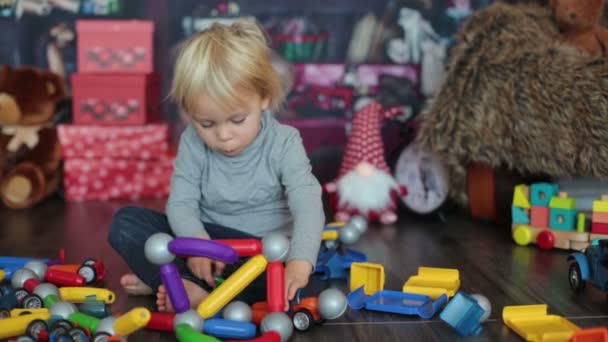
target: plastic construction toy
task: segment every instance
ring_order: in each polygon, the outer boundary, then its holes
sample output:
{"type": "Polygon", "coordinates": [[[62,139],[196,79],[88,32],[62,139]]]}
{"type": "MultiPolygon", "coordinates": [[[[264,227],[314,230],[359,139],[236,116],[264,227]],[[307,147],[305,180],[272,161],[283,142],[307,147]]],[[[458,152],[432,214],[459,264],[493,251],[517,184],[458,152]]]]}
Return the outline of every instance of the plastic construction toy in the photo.
{"type": "Polygon", "coordinates": [[[392,313],[404,315],[417,315],[424,319],[430,319],[446,304],[448,299],[445,293],[433,301],[429,296],[402,292],[398,291],[384,290],[378,291],[370,296],[366,296],[363,285],[348,295],[348,303],[351,308],[357,310],[362,309],[392,313]]]}
{"type": "Polygon", "coordinates": [[[82,264],[64,264],[48,266],[50,270],[55,270],[74,274],[78,274],[84,277],[87,284],[92,284],[99,281],[102,281],[106,275],[108,271],[105,266],[102,262],[92,258],[90,258],[85,260],[82,264]]]}
{"type": "Polygon", "coordinates": [[[608,292],[608,239],[600,239],[597,243],[590,246],[582,252],[577,252],[573,253],[568,256],[569,266],[569,270],[568,277],[571,288],[576,292],[580,292],[584,289],[587,282],[597,287],[604,292],[608,292]]]}
{"type": "Polygon", "coordinates": [[[604,328],[593,328],[580,330],[574,333],[570,342],[608,342],[608,328],[602,327],[604,328]]]}
{"type": "MultiPolygon", "coordinates": [[[[334,289],[328,289],[321,292],[321,294],[317,297],[296,298],[293,303],[290,303],[290,308],[287,314],[292,320],[294,328],[299,331],[307,331],[315,324],[322,324],[327,320],[331,320],[340,317],[345,311],[347,307],[347,299],[341,291],[334,289]]],[[[268,307],[267,302],[259,302],[252,305],[252,319],[255,324],[260,324],[268,313],[268,307]]]]}
{"type": "Polygon", "coordinates": [[[547,314],[547,305],[540,305],[505,306],[502,313],[504,323],[511,329],[527,341],[568,341],[580,328],[564,318],[560,316],[547,314]]]}
{"type": "Polygon", "coordinates": [[[76,307],[72,304],[65,302],[59,302],[48,310],[52,318],[51,322],[36,322],[36,325],[30,324],[27,329],[27,334],[37,340],[42,340],[41,335],[56,336],[58,337],[65,332],[71,333],[71,330],[76,326],[84,330],[86,335],[93,334],[91,342],[103,342],[122,339],[145,326],[150,317],[150,312],[144,308],[135,308],[124,314],[118,317],[110,316],[100,320],[85,314],[77,311],[76,307]],[[57,325],[65,327],[62,329],[58,328],[57,325]]]}
{"type": "Polygon", "coordinates": [[[456,269],[438,268],[426,267],[419,267],[417,275],[412,276],[407,280],[402,289],[402,292],[422,294],[430,296],[432,299],[436,299],[445,294],[449,297],[453,297],[460,286],[459,271],[456,269]]]}
{"type": "MultiPolygon", "coordinates": [[[[46,264],[36,261],[30,261],[25,265],[26,267],[15,272],[11,280],[12,286],[16,288],[21,288],[30,293],[23,298],[22,305],[28,309],[33,309],[42,314],[44,313],[55,320],[66,320],[70,330],[72,323],[77,323],[79,327],[87,329],[94,334],[92,341],[97,342],[105,341],[113,336],[124,337],[146,325],[150,317],[149,311],[144,308],[135,308],[120,317],[109,316],[101,320],[97,318],[78,311],[77,306],[65,300],[69,299],[77,303],[83,303],[92,296],[107,303],[112,303],[115,299],[114,293],[104,289],[78,287],[74,288],[63,288],[59,289],[51,283],[41,283],[42,275],[47,275],[46,264]]],[[[25,325],[14,325],[14,319],[19,319],[11,313],[11,317],[0,322],[0,332],[7,331],[12,335],[4,336],[0,333],[0,338],[13,336],[26,333],[38,339],[43,332],[51,333],[56,322],[51,325],[49,330],[48,318],[41,321],[27,321],[25,325]]]]}
{"type": "Polygon", "coordinates": [[[562,249],[583,250],[594,240],[600,238],[608,238],[608,195],[604,195],[593,202],[591,217],[582,212],[576,211],[576,200],[569,197],[567,192],[560,192],[557,184],[549,183],[534,183],[529,186],[524,184],[517,185],[514,190],[512,206],[512,237],[518,245],[525,246],[533,243],[539,246],[539,248],[549,250],[555,248],[562,249]]]}
{"type": "Polygon", "coordinates": [[[347,223],[337,222],[332,223],[326,226],[323,232],[323,242],[314,272],[322,274],[322,279],[344,279],[348,278],[347,271],[353,262],[365,262],[369,259],[366,254],[347,248],[344,246],[355,244],[367,230],[367,222],[364,217],[354,216],[347,223]]]}
{"type": "MultiPolygon", "coordinates": [[[[255,324],[248,321],[230,319],[215,317],[204,321],[199,331],[209,335],[209,340],[215,340],[215,337],[225,339],[249,339],[255,337],[257,328],[255,324]]],[[[177,315],[174,313],[169,313],[153,312],[151,318],[146,327],[148,329],[159,331],[176,332],[174,324],[177,315]]],[[[188,310],[188,315],[192,315],[191,324],[196,320],[202,320],[196,311],[192,310],[188,310]]],[[[251,313],[248,315],[251,317],[251,313]]],[[[245,304],[248,308],[250,307],[245,304]]]]}
{"type": "Polygon", "coordinates": [[[370,263],[353,263],[351,266],[350,280],[349,284],[351,292],[363,286],[364,293],[367,295],[371,295],[384,289],[385,279],[384,267],[380,264],[370,263]]]}
{"type": "Polygon", "coordinates": [[[461,336],[478,335],[482,329],[481,324],[490,316],[491,310],[491,305],[488,299],[484,296],[477,294],[469,295],[459,290],[450,301],[440,315],[440,319],[457,331],[461,336]]]}
{"type": "MultiPolygon", "coordinates": [[[[178,339],[182,341],[216,341],[211,335],[219,335],[218,330],[227,331],[220,324],[233,324],[242,325],[247,322],[231,321],[214,318],[222,308],[228,309],[228,316],[248,316],[248,312],[239,312],[239,307],[235,308],[228,305],[238,294],[265,270],[267,275],[267,313],[261,321],[260,330],[262,334],[275,330],[280,336],[282,341],[287,341],[293,333],[293,323],[285,312],[285,269],[283,263],[288,256],[290,241],[282,234],[269,234],[260,241],[253,239],[245,241],[241,240],[212,240],[193,238],[174,238],[167,234],[159,233],[151,236],[145,243],[145,255],[149,261],[160,266],[161,278],[176,312],[173,318],[173,328],[178,339]],[[177,269],[173,261],[178,256],[198,256],[229,263],[237,261],[240,256],[252,256],[246,262],[207,296],[198,306],[196,311],[189,308],[189,301],[177,269]],[[216,319],[216,329],[205,328],[212,319],[216,319]],[[207,331],[209,335],[202,334],[207,331]]],[[[340,298],[335,296],[324,301],[329,304],[319,309],[322,316],[324,311],[336,313],[340,298]]],[[[166,322],[161,324],[160,319],[155,319],[159,327],[168,328],[166,322]]],[[[225,338],[249,338],[242,335],[234,336],[221,335],[225,338]]],[[[342,314],[346,307],[346,299],[344,305],[338,316],[342,314]]]]}
{"type": "MultiPolygon", "coordinates": [[[[25,267],[14,272],[10,282],[15,291],[15,295],[23,307],[28,308],[41,308],[42,306],[49,307],[61,297],[62,300],[77,303],[83,303],[87,298],[92,296],[107,303],[113,303],[115,299],[115,294],[107,289],[76,287],[63,287],[57,291],[60,297],[49,297],[51,302],[45,302],[45,297],[39,294],[38,288],[45,289],[52,286],[56,288],[54,284],[70,284],[74,277],[81,279],[77,284],[83,284],[84,278],[77,274],[70,273],[59,271],[49,271],[45,263],[38,261],[30,261],[24,265],[25,267]],[[54,282],[42,283],[41,280],[53,280],[54,282]],[[67,277],[58,279],[57,274],[67,277]]],[[[44,296],[49,294],[43,291],[44,296]]]]}

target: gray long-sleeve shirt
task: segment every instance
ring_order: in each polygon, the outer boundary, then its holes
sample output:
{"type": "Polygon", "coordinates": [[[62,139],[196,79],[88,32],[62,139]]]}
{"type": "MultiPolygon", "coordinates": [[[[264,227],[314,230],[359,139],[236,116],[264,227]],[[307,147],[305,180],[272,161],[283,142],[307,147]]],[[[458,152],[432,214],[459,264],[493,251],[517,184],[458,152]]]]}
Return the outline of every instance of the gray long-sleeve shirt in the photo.
{"type": "Polygon", "coordinates": [[[268,114],[264,112],[260,131],[252,144],[236,157],[229,157],[209,149],[199,137],[192,125],[186,128],[181,137],[166,211],[170,225],[177,236],[197,237],[206,235],[203,222],[208,222],[236,229],[261,237],[270,232],[279,231],[291,236],[291,245],[288,260],[297,259],[307,260],[315,266],[325,220],[321,196],[321,186],[314,176],[299,133],[295,128],[281,124],[268,114]]]}

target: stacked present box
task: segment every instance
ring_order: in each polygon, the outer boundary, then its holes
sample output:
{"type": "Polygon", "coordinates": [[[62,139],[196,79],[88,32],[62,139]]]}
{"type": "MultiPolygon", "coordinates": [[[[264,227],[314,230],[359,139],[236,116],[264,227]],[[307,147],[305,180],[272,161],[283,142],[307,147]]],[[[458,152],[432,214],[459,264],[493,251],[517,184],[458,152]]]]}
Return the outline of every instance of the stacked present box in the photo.
{"type": "Polygon", "coordinates": [[[71,125],[60,125],[59,132],[65,162],[64,181],[67,201],[126,199],[134,199],[167,196],[174,159],[169,152],[169,130],[167,124],[161,122],[160,107],[160,83],[158,75],[153,70],[153,23],[149,21],[93,20],[81,20],[76,23],[78,56],[78,73],[72,74],[73,104],[73,121],[71,125]]]}

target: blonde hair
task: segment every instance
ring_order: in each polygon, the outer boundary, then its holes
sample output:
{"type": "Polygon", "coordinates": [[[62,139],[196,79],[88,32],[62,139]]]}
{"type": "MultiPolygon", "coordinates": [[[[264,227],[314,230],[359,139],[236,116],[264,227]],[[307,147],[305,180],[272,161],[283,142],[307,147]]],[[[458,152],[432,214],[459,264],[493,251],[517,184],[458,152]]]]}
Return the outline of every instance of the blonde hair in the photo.
{"type": "Polygon", "coordinates": [[[191,114],[200,98],[203,94],[223,109],[230,110],[239,105],[244,106],[244,100],[236,90],[242,90],[256,92],[260,97],[269,99],[269,109],[276,113],[280,108],[285,96],[279,75],[272,65],[272,52],[262,28],[251,20],[241,19],[229,26],[216,23],[189,39],[179,53],[176,61],[173,80],[170,95],[185,111],[191,114]]]}

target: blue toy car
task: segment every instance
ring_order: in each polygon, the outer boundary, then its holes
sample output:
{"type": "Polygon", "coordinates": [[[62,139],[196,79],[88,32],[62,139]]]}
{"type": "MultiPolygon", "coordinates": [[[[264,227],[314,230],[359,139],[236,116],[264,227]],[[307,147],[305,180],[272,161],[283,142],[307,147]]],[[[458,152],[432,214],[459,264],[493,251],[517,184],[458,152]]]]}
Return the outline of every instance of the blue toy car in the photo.
{"type": "Polygon", "coordinates": [[[585,287],[586,281],[597,287],[604,292],[608,292],[608,239],[597,240],[597,244],[593,244],[581,252],[576,252],[569,255],[568,260],[570,264],[568,277],[571,288],[576,292],[582,291],[585,287]]]}

